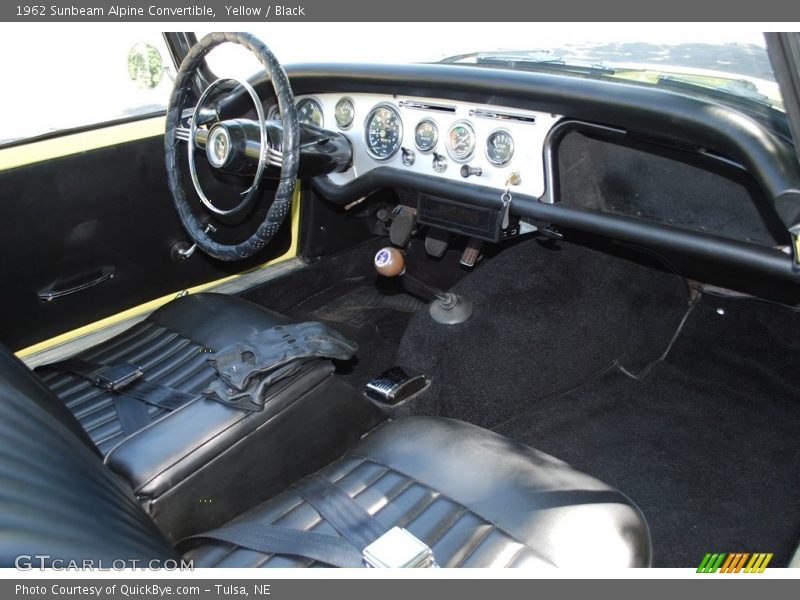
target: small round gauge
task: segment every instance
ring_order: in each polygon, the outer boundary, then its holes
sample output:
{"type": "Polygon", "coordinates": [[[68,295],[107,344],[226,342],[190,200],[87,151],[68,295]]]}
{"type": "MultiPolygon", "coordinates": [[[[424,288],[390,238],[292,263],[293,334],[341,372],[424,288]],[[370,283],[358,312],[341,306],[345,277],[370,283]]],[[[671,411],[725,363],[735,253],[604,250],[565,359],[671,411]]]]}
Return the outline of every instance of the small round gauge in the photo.
{"type": "Polygon", "coordinates": [[[321,106],[318,101],[312,98],[304,98],[299,101],[296,106],[296,110],[299,123],[303,124],[314,125],[318,127],[323,127],[324,119],[321,106]]]}
{"type": "Polygon", "coordinates": [[[279,108],[277,104],[272,104],[268,109],[266,114],[267,116],[267,120],[279,120],[281,117],[279,112],[279,108]]]}
{"type": "Polygon", "coordinates": [[[365,124],[365,137],[367,150],[372,157],[379,160],[387,160],[394,156],[400,148],[402,141],[402,121],[400,115],[394,107],[388,104],[381,104],[374,107],[367,117],[365,124]]]}
{"type": "Polygon", "coordinates": [[[496,129],[490,133],[486,141],[486,156],[491,163],[498,166],[506,165],[510,161],[513,156],[514,150],[514,142],[510,132],[504,129],[496,129]]]}
{"type": "Polygon", "coordinates": [[[438,129],[434,121],[430,119],[422,119],[417,125],[415,129],[415,144],[418,149],[423,152],[429,151],[434,148],[438,140],[438,129]]]}
{"type": "Polygon", "coordinates": [[[448,133],[447,146],[447,151],[454,160],[459,161],[464,161],[470,158],[473,153],[475,146],[475,135],[474,130],[470,124],[466,121],[458,121],[451,126],[448,133]]]}
{"type": "Polygon", "coordinates": [[[335,119],[339,128],[344,129],[349,128],[354,119],[355,111],[353,101],[349,98],[343,97],[335,104],[335,119]]]}

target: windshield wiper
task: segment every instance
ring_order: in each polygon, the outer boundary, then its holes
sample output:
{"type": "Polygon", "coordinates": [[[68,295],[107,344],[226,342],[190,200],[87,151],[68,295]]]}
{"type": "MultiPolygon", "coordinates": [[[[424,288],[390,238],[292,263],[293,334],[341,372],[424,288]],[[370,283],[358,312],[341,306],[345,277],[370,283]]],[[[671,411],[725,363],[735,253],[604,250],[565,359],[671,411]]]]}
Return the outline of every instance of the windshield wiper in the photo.
{"type": "Polygon", "coordinates": [[[569,62],[550,52],[521,51],[519,52],[476,52],[448,57],[438,62],[442,64],[463,64],[475,66],[545,72],[556,72],[592,76],[614,76],[619,70],[600,65],[587,63],[569,62]]]}
{"type": "Polygon", "coordinates": [[[572,75],[585,75],[591,77],[613,76],[618,70],[601,65],[567,62],[561,58],[550,56],[546,58],[536,58],[538,53],[532,52],[510,53],[511,54],[500,53],[496,54],[483,52],[474,52],[449,57],[439,61],[441,64],[464,65],[505,69],[514,69],[522,71],[529,71],[559,73],[568,73],[572,75]]]}
{"type": "Polygon", "coordinates": [[[659,75],[655,85],[686,91],[701,92],[714,98],[728,102],[732,99],[748,104],[757,103],[769,108],[774,108],[773,102],[765,95],[759,92],[745,81],[732,79],[726,81],[723,86],[697,81],[690,75],[668,74],[670,75],[659,75]]]}

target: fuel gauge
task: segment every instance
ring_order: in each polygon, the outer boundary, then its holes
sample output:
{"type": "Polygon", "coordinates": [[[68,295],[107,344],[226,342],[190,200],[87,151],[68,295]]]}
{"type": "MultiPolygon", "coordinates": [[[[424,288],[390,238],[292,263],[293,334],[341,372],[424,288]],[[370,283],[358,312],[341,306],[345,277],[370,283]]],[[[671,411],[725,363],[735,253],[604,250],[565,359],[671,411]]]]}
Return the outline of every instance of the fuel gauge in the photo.
{"type": "Polygon", "coordinates": [[[438,130],[434,121],[430,119],[422,119],[417,125],[415,129],[415,146],[422,152],[427,152],[434,148],[438,140],[438,130]]]}
{"type": "Polygon", "coordinates": [[[485,151],[488,159],[493,165],[502,166],[508,164],[513,156],[514,148],[514,142],[510,132],[504,129],[496,129],[490,133],[487,139],[485,151]]]}

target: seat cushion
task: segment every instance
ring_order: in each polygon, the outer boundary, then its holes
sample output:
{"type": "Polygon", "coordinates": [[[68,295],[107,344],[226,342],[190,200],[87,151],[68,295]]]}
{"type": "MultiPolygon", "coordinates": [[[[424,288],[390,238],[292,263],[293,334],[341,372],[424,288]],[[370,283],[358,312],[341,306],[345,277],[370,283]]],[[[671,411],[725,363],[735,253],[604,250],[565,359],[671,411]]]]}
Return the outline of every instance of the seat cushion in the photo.
{"type": "MultiPolygon", "coordinates": [[[[127,362],[143,367],[147,380],[197,395],[206,389],[217,375],[208,361],[209,351],[217,351],[228,345],[245,339],[258,332],[287,322],[286,318],[255,304],[227,295],[204,293],[178,298],[152,313],[148,318],[119,335],[85,352],[78,354],[74,358],[98,364],[113,364],[127,362]]],[[[75,416],[101,453],[105,455],[124,438],[111,395],[78,376],[44,366],[35,370],[45,383],[62,401],[75,416]]],[[[147,405],[151,420],[157,420],[166,410],[153,405],[147,405]]]]}
{"type": "MultiPolygon", "coordinates": [[[[431,417],[414,417],[391,422],[374,431],[338,461],[319,471],[373,515],[385,529],[399,524],[431,547],[438,564],[444,567],[610,567],[649,566],[651,553],[648,529],[639,509],[624,494],[552,457],[488,431],[460,421],[431,417]]],[[[335,535],[336,531],[291,488],[235,520],[256,528],[263,523],[335,535]]],[[[285,555],[269,555],[217,541],[204,541],[185,555],[197,566],[255,567],[325,566],[306,559],[285,555]]]]}

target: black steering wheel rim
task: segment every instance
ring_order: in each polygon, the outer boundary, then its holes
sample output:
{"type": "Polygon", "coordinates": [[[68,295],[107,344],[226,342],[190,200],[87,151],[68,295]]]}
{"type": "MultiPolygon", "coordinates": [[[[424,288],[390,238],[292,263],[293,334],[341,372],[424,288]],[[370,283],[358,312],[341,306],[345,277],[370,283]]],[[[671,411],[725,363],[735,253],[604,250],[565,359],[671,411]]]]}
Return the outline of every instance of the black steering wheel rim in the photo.
{"type": "MultiPolygon", "coordinates": [[[[286,73],[268,47],[252,34],[238,32],[234,33],[210,33],[205,36],[191,49],[182,62],[177,74],[166,117],[165,150],[168,185],[179,217],[188,234],[201,250],[215,258],[226,261],[241,260],[252,256],[268,244],[277,232],[290,211],[294,194],[299,163],[299,128],[292,91],[286,73]],[[206,231],[205,225],[195,214],[187,197],[183,182],[181,140],[177,135],[187,100],[191,95],[195,77],[206,56],[213,48],[227,42],[236,43],[250,50],[260,61],[273,85],[282,121],[282,164],[279,182],[274,199],[263,221],[249,238],[236,244],[222,244],[212,239],[206,231]]],[[[262,146],[262,153],[268,149],[262,146]]]]}

